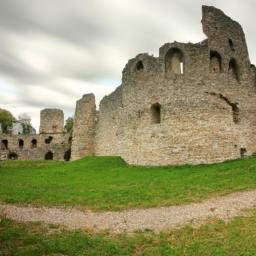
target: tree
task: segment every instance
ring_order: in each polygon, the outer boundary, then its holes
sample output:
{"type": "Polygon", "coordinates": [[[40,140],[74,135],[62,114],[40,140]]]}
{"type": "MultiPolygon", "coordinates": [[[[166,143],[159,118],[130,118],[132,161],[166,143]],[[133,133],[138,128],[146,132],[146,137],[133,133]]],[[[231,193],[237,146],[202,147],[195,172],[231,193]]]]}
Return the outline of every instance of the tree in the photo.
{"type": "Polygon", "coordinates": [[[23,113],[19,115],[18,120],[19,118],[19,123],[21,123],[23,130],[22,134],[26,135],[30,134],[34,134],[36,131],[32,125],[31,122],[31,118],[27,113],[23,113]]]}
{"type": "Polygon", "coordinates": [[[31,134],[35,134],[35,130],[31,124],[23,123],[22,122],[23,132],[22,134],[26,135],[31,134]]]}
{"type": "Polygon", "coordinates": [[[27,113],[23,113],[19,115],[18,118],[19,122],[22,123],[30,124],[31,122],[31,118],[27,113]]]}
{"type": "Polygon", "coordinates": [[[71,132],[73,128],[73,125],[74,121],[73,117],[68,117],[65,122],[64,131],[67,132],[71,132]]]}
{"type": "Polygon", "coordinates": [[[11,114],[12,113],[8,111],[3,109],[0,109],[0,122],[2,130],[2,132],[6,134],[9,133],[12,127],[13,122],[16,121],[15,117],[11,114]]]}

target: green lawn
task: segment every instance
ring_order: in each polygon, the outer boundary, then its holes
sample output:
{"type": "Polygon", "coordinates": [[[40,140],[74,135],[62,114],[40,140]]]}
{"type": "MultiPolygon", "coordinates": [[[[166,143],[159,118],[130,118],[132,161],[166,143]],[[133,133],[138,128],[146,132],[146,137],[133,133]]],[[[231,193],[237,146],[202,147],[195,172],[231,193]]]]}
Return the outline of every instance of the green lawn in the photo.
{"type": "Polygon", "coordinates": [[[248,217],[237,217],[227,224],[219,220],[212,220],[198,229],[187,226],[181,229],[155,234],[150,231],[136,233],[132,236],[124,235],[113,235],[106,233],[100,233],[96,234],[88,231],[67,231],[55,225],[44,225],[40,223],[30,223],[22,224],[3,219],[0,223],[0,255],[27,256],[61,255],[80,256],[84,255],[89,256],[118,256],[134,255],[155,256],[179,256],[183,255],[206,256],[251,256],[256,255],[256,212],[254,209],[248,217]]]}
{"type": "Polygon", "coordinates": [[[132,167],[127,165],[121,158],[113,157],[89,157],[73,162],[35,161],[1,161],[0,166],[0,201],[8,203],[16,203],[40,205],[69,205],[97,210],[118,210],[130,208],[163,206],[196,202],[206,198],[218,195],[223,195],[232,192],[252,189],[256,189],[256,158],[250,158],[233,161],[229,161],[221,164],[192,166],[146,167],[132,167]]]}

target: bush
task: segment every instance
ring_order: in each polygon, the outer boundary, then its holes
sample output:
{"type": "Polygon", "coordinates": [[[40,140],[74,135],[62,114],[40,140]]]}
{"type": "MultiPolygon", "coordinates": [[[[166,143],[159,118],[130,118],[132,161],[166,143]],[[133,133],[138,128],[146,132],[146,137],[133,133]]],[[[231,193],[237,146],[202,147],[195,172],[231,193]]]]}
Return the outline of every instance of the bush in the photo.
{"type": "Polygon", "coordinates": [[[8,134],[10,130],[11,130],[13,122],[16,120],[12,114],[8,111],[3,109],[0,109],[0,122],[2,130],[2,132],[6,134],[7,132],[8,134]]]}

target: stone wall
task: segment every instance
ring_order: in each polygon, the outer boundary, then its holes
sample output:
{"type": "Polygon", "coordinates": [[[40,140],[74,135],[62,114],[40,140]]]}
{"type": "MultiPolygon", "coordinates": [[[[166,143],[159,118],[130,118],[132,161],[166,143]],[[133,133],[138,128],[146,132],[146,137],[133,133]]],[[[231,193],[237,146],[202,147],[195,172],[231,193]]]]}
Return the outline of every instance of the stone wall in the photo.
{"type": "Polygon", "coordinates": [[[119,142],[118,139],[120,115],[122,112],[122,87],[118,87],[112,94],[103,98],[100,104],[100,110],[98,116],[99,123],[97,122],[95,138],[95,155],[101,155],[101,152],[108,152],[108,155],[116,156],[120,155],[118,147],[119,142]]]}
{"type": "Polygon", "coordinates": [[[7,135],[0,132],[0,160],[8,160],[6,159],[15,160],[45,160],[43,159],[52,160],[70,160],[71,152],[71,134],[63,132],[64,118],[63,111],[58,109],[43,109],[40,114],[40,134],[20,135],[7,135]]]}
{"type": "Polygon", "coordinates": [[[70,149],[70,134],[36,134],[34,135],[2,135],[1,140],[1,145],[0,152],[1,160],[9,159],[28,160],[45,160],[47,157],[47,153],[50,157],[52,153],[52,159],[47,160],[69,160],[68,157],[70,149]]]}
{"type": "Polygon", "coordinates": [[[221,162],[225,160],[238,158],[245,154],[249,155],[256,151],[256,114],[255,67],[250,62],[244,34],[241,26],[216,8],[203,6],[203,30],[207,36],[207,39],[197,44],[176,42],[163,45],[159,51],[159,57],[154,57],[147,54],[140,54],[129,61],[123,71],[122,84],[117,90],[102,100],[100,104],[98,119],[93,123],[93,118],[86,118],[92,110],[78,101],[75,128],[78,132],[78,138],[85,136],[88,143],[81,140],[73,140],[72,151],[77,152],[75,159],[87,155],[115,155],[123,157],[129,164],[145,165],[192,164],[221,162]],[[88,125],[93,128],[95,124],[95,133],[90,129],[90,137],[87,129],[80,129],[88,125]],[[80,151],[82,147],[87,147],[87,152],[80,151]]]}
{"type": "Polygon", "coordinates": [[[39,128],[40,133],[63,133],[64,121],[64,114],[62,110],[58,109],[42,109],[40,113],[40,130],[39,128]]]}
{"type": "Polygon", "coordinates": [[[87,94],[82,97],[82,99],[78,100],[76,105],[76,109],[74,121],[72,145],[72,157],[71,155],[72,160],[78,159],[84,156],[93,155],[94,153],[94,139],[95,133],[96,115],[96,111],[95,98],[93,94],[87,94]]]}

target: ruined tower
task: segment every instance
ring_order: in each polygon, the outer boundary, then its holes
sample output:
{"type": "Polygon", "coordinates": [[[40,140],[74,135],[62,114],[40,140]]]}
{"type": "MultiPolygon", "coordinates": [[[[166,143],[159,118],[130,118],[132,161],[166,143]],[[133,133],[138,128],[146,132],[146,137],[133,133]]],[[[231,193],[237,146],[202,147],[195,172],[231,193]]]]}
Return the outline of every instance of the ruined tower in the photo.
{"type": "Polygon", "coordinates": [[[203,13],[202,22],[204,32],[208,38],[208,45],[209,53],[211,58],[215,58],[215,60],[221,56],[221,72],[227,72],[230,77],[230,79],[234,78],[238,80],[246,79],[246,71],[250,71],[250,63],[247,46],[244,33],[242,28],[240,24],[224,14],[221,10],[215,8],[210,6],[202,6],[203,13]],[[224,69],[228,67],[228,70],[224,69]]]}
{"type": "Polygon", "coordinates": [[[62,110],[58,109],[42,109],[40,113],[40,130],[39,128],[40,133],[54,133],[52,134],[59,133],[63,133],[64,121],[64,115],[62,110]]]}
{"type": "Polygon", "coordinates": [[[96,120],[96,111],[95,98],[93,94],[87,94],[83,95],[82,99],[78,100],[76,104],[76,110],[74,120],[73,135],[71,152],[71,159],[74,160],[81,158],[81,157],[94,155],[94,140],[96,120]]]}

